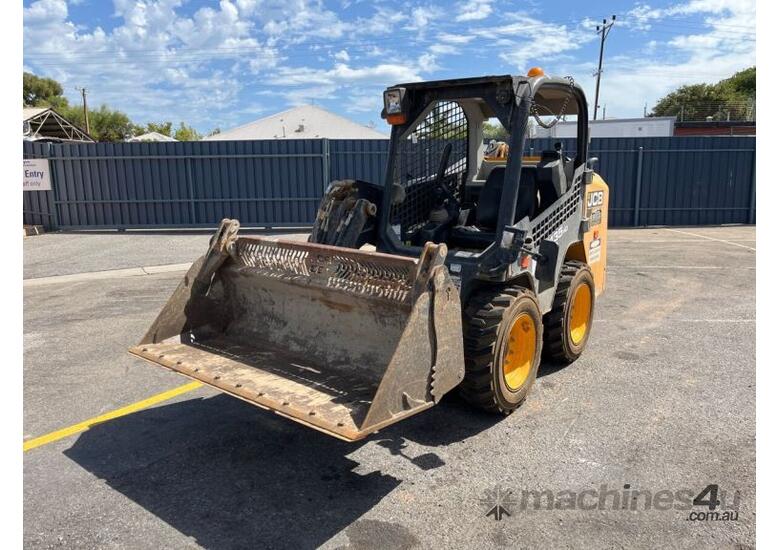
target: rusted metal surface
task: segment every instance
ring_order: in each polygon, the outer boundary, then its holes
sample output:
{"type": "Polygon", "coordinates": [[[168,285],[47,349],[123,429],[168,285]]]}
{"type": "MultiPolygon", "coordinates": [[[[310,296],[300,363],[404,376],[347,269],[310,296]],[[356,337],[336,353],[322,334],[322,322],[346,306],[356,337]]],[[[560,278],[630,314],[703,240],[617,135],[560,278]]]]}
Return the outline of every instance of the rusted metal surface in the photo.
{"type": "Polygon", "coordinates": [[[430,244],[417,259],[315,244],[236,236],[237,222],[224,220],[205,257],[196,261],[139,345],[130,349],[131,353],[261,407],[348,441],[360,439],[380,428],[428,408],[462,380],[464,372],[459,295],[444,266],[446,246],[430,244]]]}

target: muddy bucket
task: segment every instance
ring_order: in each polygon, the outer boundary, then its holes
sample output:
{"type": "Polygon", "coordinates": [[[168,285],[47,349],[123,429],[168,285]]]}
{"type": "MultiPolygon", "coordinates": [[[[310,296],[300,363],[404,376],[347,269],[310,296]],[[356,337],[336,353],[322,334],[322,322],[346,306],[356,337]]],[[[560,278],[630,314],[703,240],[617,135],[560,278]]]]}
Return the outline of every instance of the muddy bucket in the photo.
{"type": "Polygon", "coordinates": [[[277,241],[256,237],[238,237],[238,222],[224,219],[205,256],[195,262],[141,342],[129,350],[133,354],[239,398],[345,440],[356,440],[431,406],[463,379],[464,368],[459,295],[443,264],[446,246],[429,244],[418,259],[309,243],[277,241]]]}

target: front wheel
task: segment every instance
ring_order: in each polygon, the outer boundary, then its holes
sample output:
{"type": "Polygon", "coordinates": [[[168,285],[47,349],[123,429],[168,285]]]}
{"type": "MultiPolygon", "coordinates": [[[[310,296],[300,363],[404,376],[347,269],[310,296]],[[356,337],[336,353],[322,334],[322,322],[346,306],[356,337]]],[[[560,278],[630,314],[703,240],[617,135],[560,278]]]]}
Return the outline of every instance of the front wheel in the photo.
{"type": "Polygon", "coordinates": [[[460,393],[469,402],[490,412],[509,414],[520,406],[529,393],[535,380],[541,357],[542,337],[543,328],[541,311],[533,293],[521,287],[506,287],[501,289],[479,292],[469,302],[464,315],[464,342],[466,366],[465,378],[460,387],[460,393]]]}
{"type": "Polygon", "coordinates": [[[591,330],[595,297],[595,285],[590,268],[584,263],[577,261],[566,261],[562,268],[552,308],[544,317],[544,358],[553,362],[567,364],[576,360],[585,349],[591,330]]]}

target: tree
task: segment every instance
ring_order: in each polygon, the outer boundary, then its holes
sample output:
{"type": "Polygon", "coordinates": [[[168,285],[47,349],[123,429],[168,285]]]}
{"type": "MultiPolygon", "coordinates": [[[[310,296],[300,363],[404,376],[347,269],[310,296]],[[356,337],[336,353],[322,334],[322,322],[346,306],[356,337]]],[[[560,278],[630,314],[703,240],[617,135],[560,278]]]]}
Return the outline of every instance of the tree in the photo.
{"type": "Polygon", "coordinates": [[[489,139],[494,139],[500,141],[508,141],[509,135],[505,128],[500,123],[494,124],[487,122],[483,122],[483,137],[489,139]]]}
{"type": "Polygon", "coordinates": [[[39,77],[31,73],[23,72],[23,105],[28,106],[48,106],[56,108],[67,106],[67,100],[63,95],[63,88],[58,82],[50,78],[45,78],[39,77]]]}
{"type": "Polygon", "coordinates": [[[756,95],[756,67],[752,67],[736,73],[733,76],[718,83],[718,85],[735,94],[749,98],[755,99],[756,95]]]}
{"type": "Polygon", "coordinates": [[[731,77],[712,85],[708,84],[697,84],[683,86],[659,100],[653,109],[650,116],[675,116],[681,121],[700,121],[707,120],[709,116],[714,120],[738,120],[755,119],[755,66],[737,73],[731,77]]]}
{"type": "Polygon", "coordinates": [[[173,137],[179,141],[198,141],[201,139],[201,135],[193,128],[184,124],[184,122],[180,122],[180,126],[175,132],[173,137]]]}
{"type": "Polygon", "coordinates": [[[145,130],[140,133],[147,133],[156,132],[166,136],[171,137],[172,133],[172,122],[168,121],[166,122],[157,123],[151,122],[147,123],[145,130]]]}
{"type": "Polygon", "coordinates": [[[90,120],[90,128],[93,138],[99,141],[122,141],[132,136],[136,127],[125,113],[109,109],[106,105],[102,105],[98,111],[90,110],[89,114],[90,120]]]}
{"type": "MultiPolygon", "coordinates": [[[[138,127],[134,125],[125,113],[109,109],[106,105],[102,105],[98,110],[89,110],[90,129],[91,137],[98,141],[106,141],[110,142],[123,141],[136,133],[138,127]]],[[[75,125],[84,128],[85,124],[82,107],[68,106],[57,110],[62,116],[75,125]]]]}

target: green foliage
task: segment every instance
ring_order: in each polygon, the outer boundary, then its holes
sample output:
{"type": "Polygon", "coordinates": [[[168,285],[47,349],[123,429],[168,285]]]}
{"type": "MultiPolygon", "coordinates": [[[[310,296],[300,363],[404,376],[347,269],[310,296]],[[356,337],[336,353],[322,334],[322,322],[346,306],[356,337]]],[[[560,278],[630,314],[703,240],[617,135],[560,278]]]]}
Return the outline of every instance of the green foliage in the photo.
{"type": "Polygon", "coordinates": [[[41,106],[59,108],[67,105],[67,100],[63,95],[63,88],[58,82],[50,78],[45,78],[39,77],[31,73],[23,72],[23,106],[41,106]]]}
{"type": "Polygon", "coordinates": [[[677,116],[678,120],[685,121],[702,121],[710,117],[714,120],[755,120],[755,82],[756,70],[753,66],[713,85],[707,84],[698,84],[682,86],[657,102],[650,116],[677,116]]]}
{"type": "Polygon", "coordinates": [[[483,137],[489,139],[494,139],[498,141],[506,141],[509,139],[509,135],[506,129],[500,123],[494,124],[487,122],[483,122],[483,137]]]}
{"type": "Polygon", "coordinates": [[[99,141],[122,141],[132,136],[136,127],[125,113],[109,109],[106,105],[102,105],[98,111],[90,110],[90,129],[93,137],[99,141]]]}
{"type": "Polygon", "coordinates": [[[197,141],[201,139],[201,135],[193,128],[189,126],[185,125],[185,123],[181,122],[179,127],[176,131],[173,137],[179,141],[197,141]]]}
{"type": "Polygon", "coordinates": [[[139,133],[145,133],[156,132],[165,136],[172,137],[172,122],[168,121],[159,123],[150,122],[146,124],[146,128],[139,133]]]}
{"type": "Polygon", "coordinates": [[[720,82],[718,85],[729,91],[738,95],[754,99],[756,96],[756,67],[752,67],[736,73],[731,77],[720,82]]]}
{"type": "MultiPolygon", "coordinates": [[[[125,113],[109,109],[106,105],[102,105],[98,110],[89,109],[90,135],[97,141],[104,141],[111,142],[122,141],[134,135],[138,127],[134,125],[125,113]]],[[[69,106],[57,110],[61,115],[75,125],[86,130],[82,107],[69,106]]]]}

